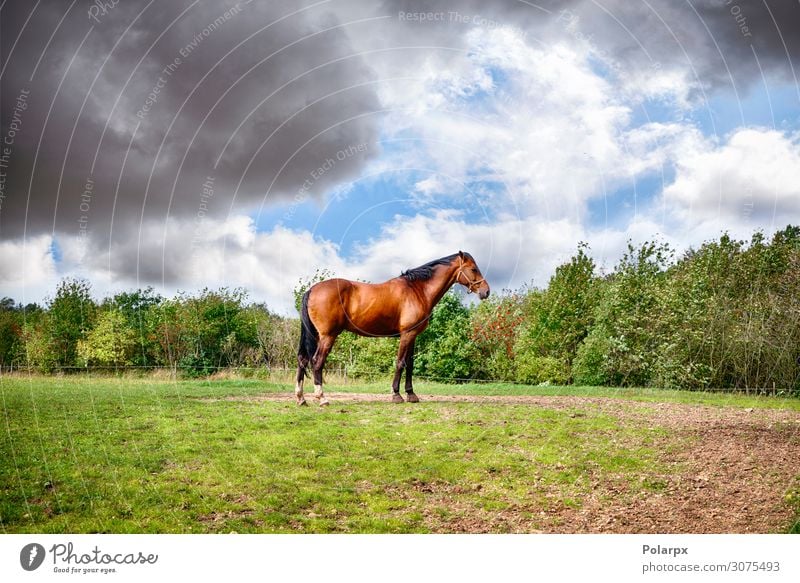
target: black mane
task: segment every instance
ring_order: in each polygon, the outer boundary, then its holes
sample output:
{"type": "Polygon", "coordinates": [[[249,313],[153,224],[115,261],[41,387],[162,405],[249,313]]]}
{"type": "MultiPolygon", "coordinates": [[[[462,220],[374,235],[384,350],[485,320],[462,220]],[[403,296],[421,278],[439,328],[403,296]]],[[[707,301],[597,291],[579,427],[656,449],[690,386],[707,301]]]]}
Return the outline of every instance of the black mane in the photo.
{"type": "MultiPolygon", "coordinates": [[[[429,279],[433,276],[434,268],[440,265],[448,265],[460,254],[456,253],[451,255],[434,260],[415,268],[401,272],[401,276],[410,282],[419,281],[424,281],[429,279]]],[[[473,259],[468,253],[464,252],[463,254],[465,259],[473,259]]]]}

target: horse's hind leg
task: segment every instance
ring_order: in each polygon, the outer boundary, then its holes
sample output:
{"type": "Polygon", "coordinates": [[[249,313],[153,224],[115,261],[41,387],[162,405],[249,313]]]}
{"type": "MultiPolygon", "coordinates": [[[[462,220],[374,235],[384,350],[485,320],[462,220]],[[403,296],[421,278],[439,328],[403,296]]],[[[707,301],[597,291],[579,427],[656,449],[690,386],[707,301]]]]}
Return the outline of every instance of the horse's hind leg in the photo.
{"type": "Polygon", "coordinates": [[[329,401],[325,398],[323,390],[323,376],[322,374],[326,359],[335,341],[336,336],[320,335],[317,351],[312,361],[315,391],[315,397],[321,406],[329,405],[329,401]]]}
{"type": "Polygon", "coordinates": [[[296,384],[295,393],[298,405],[302,406],[307,405],[304,397],[303,388],[306,369],[309,363],[309,358],[301,353],[298,357],[298,366],[296,378],[296,384]]]}

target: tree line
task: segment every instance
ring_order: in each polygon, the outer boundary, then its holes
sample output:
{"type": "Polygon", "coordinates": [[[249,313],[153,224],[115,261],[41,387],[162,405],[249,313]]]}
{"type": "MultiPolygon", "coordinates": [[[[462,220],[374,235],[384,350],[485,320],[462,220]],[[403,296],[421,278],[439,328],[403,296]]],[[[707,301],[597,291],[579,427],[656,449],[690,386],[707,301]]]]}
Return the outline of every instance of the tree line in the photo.
{"type": "MultiPolygon", "coordinates": [[[[667,244],[652,242],[631,246],[609,273],[599,269],[583,243],[569,260],[558,267],[546,287],[503,291],[476,305],[466,306],[457,293],[448,293],[436,307],[427,330],[418,337],[414,369],[420,376],[442,380],[495,380],[532,384],[566,384],[657,387],[689,389],[762,389],[800,395],[800,227],[789,226],[768,239],[759,231],[747,242],[724,235],[678,257],[667,244]]],[[[293,369],[299,332],[299,320],[274,314],[264,304],[249,302],[245,290],[226,288],[164,298],[150,288],[120,293],[96,303],[87,280],[64,279],[44,305],[19,306],[7,298],[0,302],[0,365],[6,370],[24,368],[47,372],[89,367],[162,367],[187,376],[208,375],[220,369],[293,369]]],[[[355,378],[381,378],[393,370],[397,338],[362,338],[344,332],[328,359],[328,368],[355,378]]],[[[320,272],[298,284],[294,291],[297,302],[310,285],[333,274],[320,272]]]]}

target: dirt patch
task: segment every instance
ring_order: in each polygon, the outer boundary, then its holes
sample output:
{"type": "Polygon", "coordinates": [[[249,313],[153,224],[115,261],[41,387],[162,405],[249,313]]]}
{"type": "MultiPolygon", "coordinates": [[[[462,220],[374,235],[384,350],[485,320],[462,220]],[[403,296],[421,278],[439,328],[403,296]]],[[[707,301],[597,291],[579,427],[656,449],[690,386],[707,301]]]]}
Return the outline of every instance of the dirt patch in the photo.
{"type": "MultiPolygon", "coordinates": [[[[800,412],[781,409],[751,409],[727,408],[664,402],[635,401],[614,397],[550,396],[515,395],[429,395],[418,393],[422,403],[491,403],[511,405],[525,405],[557,410],[574,409],[579,413],[583,410],[594,413],[607,413],[626,418],[631,416],[626,414],[633,411],[638,416],[650,414],[659,420],[659,425],[673,427],[700,426],[723,419],[747,421],[778,421],[783,420],[797,423],[800,431],[800,412]]],[[[356,403],[369,403],[373,402],[391,404],[391,395],[375,393],[326,392],[325,396],[330,400],[332,406],[356,403]]],[[[233,401],[252,402],[295,402],[294,394],[289,392],[244,396],[232,396],[220,398],[205,398],[200,400],[206,402],[233,401]]],[[[313,393],[305,393],[309,405],[314,406],[313,393]]]]}
{"type": "MultiPolygon", "coordinates": [[[[666,435],[657,438],[654,449],[659,452],[659,464],[668,468],[667,473],[638,475],[642,484],[632,483],[630,476],[587,475],[590,493],[576,501],[565,501],[560,491],[540,491],[530,497],[536,501],[506,505],[498,508],[480,508],[468,500],[460,486],[444,483],[417,483],[396,493],[422,513],[426,526],[435,532],[655,533],[764,533],[785,531],[793,518],[792,510],[784,503],[783,495],[797,481],[800,464],[800,412],[788,410],[727,408],[671,403],[640,402],[617,398],[565,396],[479,396],[419,394],[424,403],[494,403],[570,411],[571,416],[606,414],[636,425],[668,429],[666,435]]],[[[333,406],[363,402],[383,402],[392,407],[386,394],[328,392],[333,406]]],[[[253,397],[232,397],[226,400],[294,402],[293,394],[272,393],[253,397]]]]}
{"type": "Polygon", "coordinates": [[[663,475],[646,476],[647,483],[659,485],[657,492],[650,488],[637,492],[628,484],[617,484],[615,488],[598,482],[580,509],[555,509],[552,513],[560,524],[552,532],[681,533],[767,533],[785,531],[793,518],[792,510],[783,502],[783,495],[797,478],[800,455],[800,436],[797,428],[780,424],[762,425],[757,422],[731,424],[721,420],[716,422],[706,422],[702,428],[684,428],[662,441],[660,459],[673,470],[663,475]]]}

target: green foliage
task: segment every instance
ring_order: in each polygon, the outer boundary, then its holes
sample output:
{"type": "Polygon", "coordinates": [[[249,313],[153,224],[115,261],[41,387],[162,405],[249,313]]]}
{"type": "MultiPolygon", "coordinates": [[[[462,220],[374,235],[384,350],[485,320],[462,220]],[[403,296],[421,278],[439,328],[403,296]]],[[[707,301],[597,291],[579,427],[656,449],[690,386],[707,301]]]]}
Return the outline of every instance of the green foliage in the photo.
{"type": "Polygon", "coordinates": [[[252,319],[248,319],[243,303],[247,293],[240,289],[230,290],[223,288],[217,291],[205,289],[196,296],[183,296],[175,308],[176,328],[173,333],[177,338],[176,343],[181,351],[176,363],[186,375],[201,376],[209,374],[222,367],[238,364],[234,356],[247,346],[257,345],[257,332],[252,319]]]}
{"type": "Polygon", "coordinates": [[[123,312],[117,309],[110,309],[101,313],[94,328],[88,334],[86,340],[79,340],[77,350],[79,356],[85,365],[115,366],[116,367],[133,364],[133,357],[136,347],[136,333],[123,312]]]}
{"type": "Polygon", "coordinates": [[[531,291],[527,294],[517,293],[496,294],[478,305],[471,311],[470,339],[477,349],[476,376],[483,378],[511,381],[516,379],[515,348],[518,331],[524,319],[524,304],[539,292],[531,291]]]}
{"type": "Polygon", "coordinates": [[[89,282],[81,279],[66,278],[59,283],[54,299],[50,301],[48,306],[50,331],[49,335],[57,365],[63,367],[75,366],[77,362],[77,346],[79,341],[84,339],[93,325],[97,308],[91,296],[91,286],[89,282]]]}
{"type": "Polygon", "coordinates": [[[471,378],[475,374],[478,349],[469,337],[470,325],[470,315],[469,311],[454,292],[448,292],[433,309],[428,327],[417,337],[415,356],[415,371],[420,375],[438,379],[451,380],[471,378]]]}
{"type": "Polygon", "coordinates": [[[0,369],[12,366],[18,355],[22,346],[21,338],[22,328],[24,320],[22,312],[15,309],[15,303],[13,299],[9,298],[3,298],[0,302],[0,369]]]}
{"type": "Polygon", "coordinates": [[[153,306],[147,311],[146,322],[147,330],[149,331],[148,340],[155,348],[157,361],[163,366],[167,366],[176,371],[179,362],[187,357],[191,348],[186,322],[179,317],[181,308],[180,300],[172,299],[153,306]]]}
{"type": "MultiPolygon", "coordinates": [[[[769,240],[759,231],[746,242],[724,235],[674,259],[668,246],[650,242],[629,249],[611,273],[600,277],[586,245],[580,243],[574,256],[557,268],[546,289],[525,288],[493,294],[488,300],[467,308],[455,293],[446,294],[433,311],[428,328],[417,338],[415,371],[419,376],[453,380],[468,378],[539,384],[633,385],[696,390],[726,388],[800,394],[800,227],[788,226],[769,240]]],[[[150,288],[120,293],[103,301],[98,311],[86,280],[64,279],[44,310],[32,304],[23,308],[8,298],[0,300],[0,368],[26,366],[44,373],[82,365],[123,366],[163,366],[200,377],[226,367],[294,368],[299,330],[298,319],[276,316],[262,304],[248,304],[244,290],[208,290],[164,300],[150,288]]],[[[398,339],[363,338],[345,332],[338,340],[328,360],[328,369],[363,378],[384,377],[394,370],[398,339]]],[[[307,288],[333,274],[321,269],[293,289],[297,307],[307,288]]]]}
{"type": "MultiPolygon", "coordinates": [[[[296,350],[299,340],[299,323],[294,319],[284,318],[270,313],[265,304],[256,304],[246,307],[242,313],[242,318],[255,333],[255,344],[248,343],[239,359],[239,365],[254,367],[264,365],[271,368],[290,368],[296,364],[296,350]]],[[[236,357],[235,353],[228,356],[229,362],[236,362],[236,357]]]]}
{"type": "Polygon", "coordinates": [[[581,243],[575,256],[557,268],[546,290],[529,294],[524,304],[524,315],[516,342],[517,370],[516,380],[522,382],[542,382],[565,383],[571,379],[570,365],[577,353],[578,348],[594,324],[595,312],[599,298],[599,284],[595,275],[595,262],[587,255],[588,245],[581,243]]]}
{"type": "Polygon", "coordinates": [[[572,373],[575,384],[587,386],[613,385],[613,374],[606,355],[611,354],[613,346],[604,329],[594,328],[579,347],[575,358],[572,364],[572,373]]]}
{"type": "Polygon", "coordinates": [[[567,384],[570,379],[570,371],[567,362],[551,356],[536,356],[529,352],[523,352],[517,356],[515,375],[517,381],[526,384],[555,384],[560,385],[567,384]]]}
{"type": "Polygon", "coordinates": [[[630,244],[614,273],[602,287],[594,315],[595,325],[591,332],[592,337],[590,349],[582,351],[579,363],[581,379],[602,379],[613,384],[625,386],[647,386],[652,380],[662,334],[659,325],[659,299],[666,282],[666,266],[672,254],[668,246],[654,243],[646,243],[636,249],[630,244]],[[604,350],[603,359],[598,358],[598,349],[604,350]]]}
{"type": "Polygon", "coordinates": [[[663,339],[658,366],[658,383],[669,387],[699,389],[711,387],[754,388],[774,387],[797,392],[800,373],[798,362],[800,355],[800,290],[798,228],[790,226],[775,235],[771,243],[766,243],[761,233],[755,233],[749,245],[724,235],[719,241],[709,242],[682,258],[670,272],[669,282],[661,301],[663,339]]]}
{"type": "Polygon", "coordinates": [[[106,302],[123,314],[130,328],[135,334],[135,346],[131,360],[132,364],[139,366],[151,366],[157,363],[156,355],[157,348],[152,341],[150,331],[147,326],[148,312],[156,307],[164,301],[163,297],[155,293],[152,287],[144,289],[138,289],[132,292],[120,292],[106,302]]]}
{"type": "Polygon", "coordinates": [[[51,321],[52,317],[48,312],[40,311],[27,318],[22,327],[21,337],[25,350],[24,361],[26,365],[40,372],[47,373],[54,371],[58,365],[58,355],[51,340],[51,321]]]}
{"type": "Polygon", "coordinates": [[[330,355],[326,366],[327,370],[337,370],[351,377],[368,379],[379,378],[384,378],[395,370],[399,339],[395,338],[379,338],[358,336],[349,332],[344,332],[339,337],[330,355]]]}

